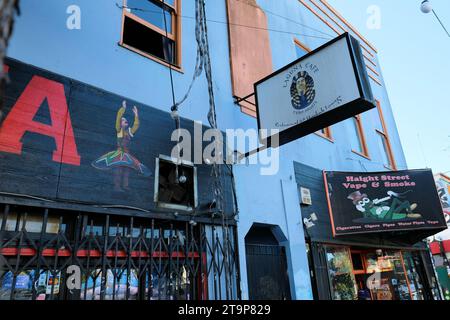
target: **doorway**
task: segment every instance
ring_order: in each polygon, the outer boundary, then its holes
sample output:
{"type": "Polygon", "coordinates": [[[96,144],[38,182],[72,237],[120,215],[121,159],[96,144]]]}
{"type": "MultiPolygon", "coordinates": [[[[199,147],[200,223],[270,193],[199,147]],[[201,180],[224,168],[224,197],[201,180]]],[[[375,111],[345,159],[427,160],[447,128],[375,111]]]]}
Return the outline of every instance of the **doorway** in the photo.
{"type": "Polygon", "coordinates": [[[248,233],[245,238],[248,283],[249,295],[249,300],[290,300],[291,298],[285,247],[280,245],[278,241],[273,234],[270,226],[253,226],[248,233]]]}

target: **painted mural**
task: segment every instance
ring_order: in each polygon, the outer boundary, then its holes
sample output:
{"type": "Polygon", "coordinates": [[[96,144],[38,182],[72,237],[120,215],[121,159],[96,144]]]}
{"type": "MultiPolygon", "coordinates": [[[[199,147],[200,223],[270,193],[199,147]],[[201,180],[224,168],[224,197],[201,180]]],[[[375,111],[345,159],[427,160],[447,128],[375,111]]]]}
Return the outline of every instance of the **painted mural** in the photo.
{"type": "MultiPolygon", "coordinates": [[[[6,89],[5,116],[0,126],[0,195],[35,197],[50,201],[56,200],[67,203],[90,204],[102,207],[117,206],[139,208],[143,212],[155,209],[154,192],[156,159],[161,155],[170,156],[175,144],[170,138],[176,125],[168,113],[59,75],[54,74],[14,60],[6,60],[10,81],[6,89]]],[[[211,168],[207,164],[197,166],[198,193],[199,205],[211,202],[209,189],[211,168]]],[[[181,119],[181,127],[193,133],[194,125],[192,121],[181,119]]],[[[226,190],[225,194],[226,206],[231,212],[232,195],[226,190]]],[[[225,188],[230,187],[229,180],[224,177],[225,188]]]]}

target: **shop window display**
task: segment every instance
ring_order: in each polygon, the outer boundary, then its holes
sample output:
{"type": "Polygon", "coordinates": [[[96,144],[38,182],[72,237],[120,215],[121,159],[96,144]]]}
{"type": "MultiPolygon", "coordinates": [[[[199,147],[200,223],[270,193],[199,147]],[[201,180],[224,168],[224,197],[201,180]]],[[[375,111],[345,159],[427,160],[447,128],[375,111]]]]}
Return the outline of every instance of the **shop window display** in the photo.
{"type": "Polygon", "coordinates": [[[353,270],[350,252],[348,248],[330,247],[326,247],[326,255],[331,291],[333,300],[357,300],[357,287],[353,270]]]}
{"type": "MultiPolygon", "coordinates": [[[[7,218],[5,222],[4,231],[18,231],[22,230],[25,225],[26,232],[35,233],[41,233],[43,226],[43,221],[44,217],[43,213],[36,213],[21,212],[17,213],[10,213],[7,218]]],[[[50,234],[54,234],[58,233],[59,229],[59,221],[58,217],[49,216],[47,221],[45,233],[50,234]]],[[[4,217],[0,216],[0,226],[2,226],[4,217]]],[[[61,226],[63,232],[66,226],[63,223],[61,226]]]]}
{"type": "Polygon", "coordinates": [[[413,254],[414,253],[408,252],[404,252],[403,255],[404,263],[410,287],[412,299],[415,300],[424,300],[424,290],[420,276],[418,272],[416,263],[416,259],[413,254]]]}
{"type": "Polygon", "coordinates": [[[405,252],[393,250],[387,250],[361,249],[346,247],[340,247],[326,246],[326,256],[332,300],[425,300],[425,295],[420,274],[417,269],[419,262],[414,252],[405,252]]]}
{"type": "Polygon", "coordinates": [[[9,300],[11,294],[11,290],[14,290],[14,295],[16,300],[32,300],[33,285],[36,288],[36,300],[47,300],[60,294],[61,272],[54,274],[52,272],[44,270],[40,270],[38,277],[35,277],[35,270],[30,270],[21,271],[14,278],[14,274],[10,271],[3,273],[0,277],[0,300],[9,300]]]}
{"type": "MultiPolygon", "coordinates": [[[[140,282],[137,270],[131,269],[128,277],[126,269],[108,269],[105,284],[105,300],[137,300],[140,285],[145,285],[145,299],[154,300],[191,300],[190,285],[190,278],[186,269],[182,266],[180,274],[172,272],[170,279],[164,274],[159,275],[157,271],[153,271],[151,275],[147,273],[143,276],[140,282]]],[[[88,277],[82,277],[81,300],[101,300],[101,285],[102,271],[99,269],[92,272],[88,277]]]]}
{"type": "Polygon", "coordinates": [[[366,259],[367,263],[366,270],[368,274],[379,273],[379,277],[375,277],[376,280],[371,291],[374,300],[411,300],[409,284],[405,274],[405,269],[400,251],[386,251],[378,250],[375,252],[370,252],[366,254],[366,259]]]}

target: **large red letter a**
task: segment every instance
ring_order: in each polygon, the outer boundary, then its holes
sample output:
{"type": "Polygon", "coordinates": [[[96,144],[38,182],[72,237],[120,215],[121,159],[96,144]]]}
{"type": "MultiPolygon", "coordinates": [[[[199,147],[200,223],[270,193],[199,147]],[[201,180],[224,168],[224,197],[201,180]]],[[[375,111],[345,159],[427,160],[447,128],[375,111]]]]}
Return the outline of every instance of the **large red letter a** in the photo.
{"type": "Polygon", "coordinates": [[[80,157],[78,153],[66,99],[63,84],[37,76],[34,76],[7,116],[0,128],[0,151],[16,154],[22,154],[22,145],[21,140],[26,131],[53,137],[56,144],[56,149],[53,154],[53,161],[78,166],[80,165],[80,157]],[[51,125],[47,125],[32,120],[46,98],[47,99],[50,113],[51,125]]]}

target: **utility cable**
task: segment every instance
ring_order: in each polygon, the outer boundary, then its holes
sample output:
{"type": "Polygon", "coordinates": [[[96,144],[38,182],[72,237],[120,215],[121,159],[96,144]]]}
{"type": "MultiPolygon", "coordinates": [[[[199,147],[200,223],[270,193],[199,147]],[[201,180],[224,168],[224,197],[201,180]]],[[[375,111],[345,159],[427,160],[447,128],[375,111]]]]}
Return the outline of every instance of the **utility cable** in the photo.
{"type": "Polygon", "coordinates": [[[450,37],[450,33],[449,32],[446,28],[441,20],[438,16],[436,12],[434,11],[436,10],[432,10],[433,13],[440,24],[448,36],[449,37],[450,37]]]}
{"type": "MultiPolygon", "coordinates": [[[[267,28],[253,26],[241,24],[227,22],[218,20],[207,19],[207,22],[209,22],[239,27],[259,30],[268,31],[285,34],[296,35],[298,36],[314,38],[328,40],[332,39],[334,37],[326,33],[321,31],[317,29],[312,28],[297,22],[294,22],[304,27],[310,28],[319,33],[326,35],[326,37],[322,36],[293,32],[282,30],[267,28]]],[[[159,11],[144,9],[136,7],[132,7],[120,5],[116,3],[116,6],[121,9],[125,9],[143,12],[156,13],[160,13],[159,11]]],[[[180,15],[176,16],[182,18],[195,20],[197,18],[192,16],[180,15]]],[[[277,16],[282,17],[288,21],[296,21],[279,15],[277,16]]],[[[278,14],[272,13],[276,16],[278,14]]]]}

